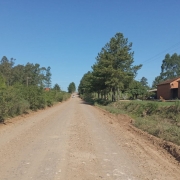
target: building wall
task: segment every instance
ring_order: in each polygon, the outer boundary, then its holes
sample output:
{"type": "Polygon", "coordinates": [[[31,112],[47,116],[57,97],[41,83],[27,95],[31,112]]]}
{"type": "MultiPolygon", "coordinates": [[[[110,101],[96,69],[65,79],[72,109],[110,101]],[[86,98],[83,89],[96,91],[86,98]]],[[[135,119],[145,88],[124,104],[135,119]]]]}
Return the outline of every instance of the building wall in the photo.
{"type": "Polygon", "coordinates": [[[170,83],[172,89],[173,88],[178,88],[178,80],[180,80],[180,78],[178,79],[177,80],[170,83]]]}
{"type": "Polygon", "coordinates": [[[169,100],[167,99],[171,99],[171,88],[169,82],[168,84],[164,84],[157,86],[157,99],[160,99],[160,95],[163,99],[169,100]]]}
{"type": "Polygon", "coordinates": [[[180,80],[178,83],[178,97],[180,100],[180,80]]]}

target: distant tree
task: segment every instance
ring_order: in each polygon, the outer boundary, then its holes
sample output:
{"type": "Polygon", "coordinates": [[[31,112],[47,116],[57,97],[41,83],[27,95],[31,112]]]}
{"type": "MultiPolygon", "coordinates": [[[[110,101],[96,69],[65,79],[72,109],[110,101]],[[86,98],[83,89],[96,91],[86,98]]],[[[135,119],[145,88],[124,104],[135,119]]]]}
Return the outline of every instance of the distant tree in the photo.
{"type": "Polygon", "coordinates": [[[168,54],[166,54],[165,58],[162,63],[161,70],[161,74],[160,74],[163,79],[170,79],[175,77],[180,76],[180,55],[177,55],[177,53],[175,53],[171,56],[168,54]]]}
{"type": "Polygon", "coordinates": [[[94,81],[93,77],[92,72],[89,71],[85,74],[84,75],[81,80],[78,88],[78,92],[81,94],[94,92],[94,88],[93,83],[94,83],[93,79],[94,81]]]}
{"type": "Polygon", "coordinates": [[[134,53],[131,51],[132,47],[132,43],[129,43],[127,38],[124,38],[123,34],[121,33],[116,33],[116,35],[110,39],[110,42],[106,44],[96,58],[97,62],[92,66],[94,79],[97,83],[99,88],[97,91],[112,91],[113,95],[112,94],[112,99],[114,102],[115,92],[120,89],[122,91],[126,88],[136,75],[137,72],[141,67],[143,65],[133,66],[134,59],[133,58],[134,53]]]}
{"type": "Polygon", "coordinates": [[[11,58],[9,61],[6,56],[3,56],[0,62],[0,72],[5,79],[7,85],[10,86],[12,82],[12,69],[14,65],[15,59],[11,58]]]}
{"type": "Polygon", "coordinates": [[[140,81],[140,82],[144,87],[148,87],[148,82],[147,78],[143,77],[142,77],[140,81]]]}
{"type": "Polygon", "coordinates": [[[56,83],[53,88],[55,91],[61,91],[61,90],[60,86],[56,83]]]}
{"type": "Polygon", "coordinates": [[[45,77],[46,81],[45,79],[46,84],[45,82],[46,86],[46,87],[50,88],[51,86],[51,71],[50,73],[51,68],[49,66],[46,71],[46,76],[45,77]]]}
{"type": "Polygon", "coordinates": [[[68,92],[71,93],[75,92],[76,91],[76,87],[74,82],[71,82],[68,87],[68,92]]]}
{"type": "Polygon", "coordinates": [[[44,71],[46,71],[46,68],[42,67],[39,66],[41,65],[37,63],[33,65],[32,71],[31,82],[33,85],[44,86],[43,83],[46,77],[45,76],[43,72],[44,71]]]}
{"type": "Polygon", "coordinates": [[[143,86],[141,82],[134,80],[130,83],[129,87],[128,92],[129,93],[132,95],[133,99],[138,99],[136,98],[140,95],[143,97],[146,93],[147,95],[147,87],[144,86],[144,84],[143,86]]]}
{"type": "Polygon", "coordinates": [[[19,84],[23,84],[24,83],[25,85],[25,69],[23,65],[16,65],[18,66],[14,66],[12,70],[12,85],[19,83],[19,84]]]}
{"type": "Polygon", "coordinates": [[[161,83],[161,82],[165,80],[160,76],[159,76],[155,77],[155,78],[152,84],[152,88],[157,88],[157,84],[161,83]]]}

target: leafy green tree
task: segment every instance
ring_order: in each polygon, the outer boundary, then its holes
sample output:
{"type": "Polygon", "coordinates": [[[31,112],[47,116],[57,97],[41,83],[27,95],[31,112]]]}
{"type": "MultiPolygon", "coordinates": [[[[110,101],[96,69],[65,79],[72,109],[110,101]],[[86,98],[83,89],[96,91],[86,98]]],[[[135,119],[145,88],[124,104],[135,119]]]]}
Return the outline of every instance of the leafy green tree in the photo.
{"type": "Polygon", "coordinates": [[[46,79],[46,87],[50,88],[51,86],[51,75],[52,75],[50,71],[51,69],[49,66],[46,71],[46,77],[45,75],[46,79]]]}
{"type": "Polygon", "coordinates": [[[158,88],[155,86],[158,86],[156,85],[160,83],[165,80],[160,76],[159,76],[155,77],[155,78],[152,84],[152,88],[158,88]]]}
{"type": "Polygon", "coordinates": [[[130,83],[128,91],[128,93],[132,95],[133,99],[137,99],[137,98],[140,94],[142,97],[147,94],[147,87],[144,86],[144,84],[143,86],[141,82],[134,80],[130,83]]]}
{"type": "Polygon", "coordinates": [[[0,72],[3,76],[5,79],[7,85],[10,86],[12,82],[12,67],[13,69],[15,59],[11,58],[9,61],[6,56],[3,56],[0,62],[0,72]]]}
{"type": "Polygon", "coordinates": [[[78,92],[81,94],[94,92],[93,81],[93,77],[92,72],[88,71],[82,78],[78,87],[78,92]]]}
{"type": "Polygon", "coordinates": [[[36,63],[36,64],[33,65],[32,70],[32,74],[30,78],[31,84],[33,85],[44,86],[43,83],[43,82],[45,79],[45,77],[43,73],[42,72],[42,71],[46,71],[46,68],[42,67],[40,67],[40,65],[36,63]]]}
{"type": "Polygon", "coordinates": [[[71,93],[75,92],[76,91],[76,87],[74,82],[71,82],[68,87],[68,92],[71,93]]]}
{"type": "Polygon", "coordinates": [[[165,58],[162,63],[161,70],[161,74],[160,74],[163,79],[170,79],[175,77],[180,76],[180,55],[177,55],[177,53],[175,53],[171,56],[168,54],[166,54],[165,58]]]}
{"type": "Polygon", "coordinates": [[[45,85],[46,82],[47,84],[47,79],[45,74],[46,72],[46,68],[44,67],[40,67],[40,65],[36,63],[37,64],[27,63],[24,68],[24,71],[23,84],[42,86],[43,88],[45,85]]]}
{"type": "Polygon", "coordinates": [[[12,85],[17,84],[17,83],[21,84],[25,83],[25,71],[23,70],[25,70],[23,65],[16,65],[18,66],[14,66],[12,70],[12,85]]]}
{"type": "Polygon", "coordinates": [[[61,91],[61,90],[60,86],[56,83],[53,88],[53,90],[57,91],[61,91]]]}
{"type": "Polygon", "coordinates": [[[144,87],[148,87],[148,82],[147,78],[143,77],[142,77],[140,81],[140,82],[144,87]]]}
{"type": "Polygon", "coordinates": [[[161,72],[159,76],[155,77],[155,80],[153,82],[152,87],[156,87],[156,85],[163,81],[165,81],[165,80],[174,78],[180,76],[180,55],[179,55],[176,53],[174,53],[171,57],[170,54],[166,54],[164,60],[162,62],[161,68],[161,72]]]}
{"type": "MultiPolygon", "coordinates": [[[[101,90],[107,89],[105,90],[110,91],[114,92],[113,93],[113,97],[115,97],[115,93],[118,89],[123,90],[128,87],[129,84],[133,79],[136,75],[138,70],[140,69],[142,65],[134,66],[133,65],[134,61],[133,56],[134,52],[131,51],[132,47],[132,43],[128,43],[128,39],[124,37],[122,33],[117,33],[114,37],[110,39],[110,42],[106,44],[96,58],[97,62],[92,66],[93,72],[95,79],[98,83],[101,90]]],[[[111,99],[114,100],[114,98],[111,99]]]]}

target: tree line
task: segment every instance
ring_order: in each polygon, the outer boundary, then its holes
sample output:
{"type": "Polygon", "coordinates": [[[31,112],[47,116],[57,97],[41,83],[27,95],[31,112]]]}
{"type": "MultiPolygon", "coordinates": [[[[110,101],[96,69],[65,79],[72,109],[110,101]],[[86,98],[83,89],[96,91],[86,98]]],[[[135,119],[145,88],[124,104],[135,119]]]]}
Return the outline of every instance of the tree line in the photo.
{"type": "Polygon", "coordinates": [[[119,99],[121,93],[122,98],[128,98],[137,99],[138,97],[145,98],[151,95],[147,90],[152,88],[156,88],[158,84],[165,80],[170,79],[177,77],[180,77],[180,56],[176,52],[172,55],[166,54],[164,59],[162,60],[161,71],[159,76],[155,77],[151,88],[148,84],[147,78],[143,77],[139,80],[135,80],[138,70],[142,68],[142,64],[134,65],[134,59],[133,57],[134,53],[132,50],[132,42],[128,43],[128,38],[125,38],[122,33],[116,33],[114,37],[111,38],[109,42],[105,44],[105,45],[98,54],[96,58],[96,62],[92,65],[91,70],[84,74],[79,84],[78,91],[80,95],[87,94],[97,94],[99,99],[100,98],[108,99],[111,95],[111,100],[114,101],[118,98],[119,99]]]}
{"type": "Polygon", "coordinates": [[[60,102],[70,97],[68,93],[61,91],[60,86],[56,83],[52,89],[51,86],[51,70],[50,66],[46,68],[40,66],[40,64],[27,63],[26,65],[21,65],[19,64],[15,66],[15,59],[13,58],[9,59],[5,56],[3,56],[0,62],[0,121],[4,121],[4,119],[10,116],[18,115],[28,111],[29,109],[34,110],[45,108],[47,106],[52,106],[54,102],[60,102]]]}
{"type": "Polygon", "coordinates": [[[134,53],[132,50],[132,42],[128,43],[128,38],[125,38],[122,33],[116,33],[114,37],[111,38],[109,42],[105,44],[105,45],[97,55],[95,64],[92,65],[92,70],[87,72],[82,78],[78,87],[78,91],[81,95],[91,93],[96,93],[99,99],[101,97],[107,99],[111,93],[111,100],[114,101],[118,98],[120,93],[130,93],[132,98],[137,98],[138,95],[143,94],[147,91],[148,83],[147,85],[147,80],[144,76],[140,82],[135,80],[138,71],[142,66],[141,64],[137,65],[134,65],[134,59],[133,57],[134,53]]]}
{"type": "Polygon", "coordinates": [[[12,58],[10,60],[5,56],[3,56],[0,62],[0,77],[1,81],[4,81],[5,85],[8,86],[12,86],[16,84],[20,84],[28,86],[29,85],[39,86],[44,87],[50,87],[51,85],[51,76],[50,67],[44,68],[46,67],[41,67],[40,64],[36,63],[37,64],[29,63],[25,64],[27,65],[20,65],[20,64],[15,66],[15,60],[16,59],[12,58]]]}

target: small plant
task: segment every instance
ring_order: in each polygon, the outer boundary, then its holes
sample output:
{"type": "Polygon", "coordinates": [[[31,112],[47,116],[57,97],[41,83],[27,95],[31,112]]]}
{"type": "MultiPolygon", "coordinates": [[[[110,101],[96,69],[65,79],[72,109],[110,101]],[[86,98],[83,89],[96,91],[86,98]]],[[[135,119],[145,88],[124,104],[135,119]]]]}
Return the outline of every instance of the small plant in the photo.
{"type": "Polygon", "coordinates": [[[148,103],[146,106],[147,113],[148,115],[152,115],[154,112],[155,114],[158,108],[158,104],[156,103],[148,103]]]}
{"type": "Polygon", "coordinates": [[[176,112],[179,112],[180,110],[180,101],[178,100],[175,101],[175,106],[176,112]]]}

